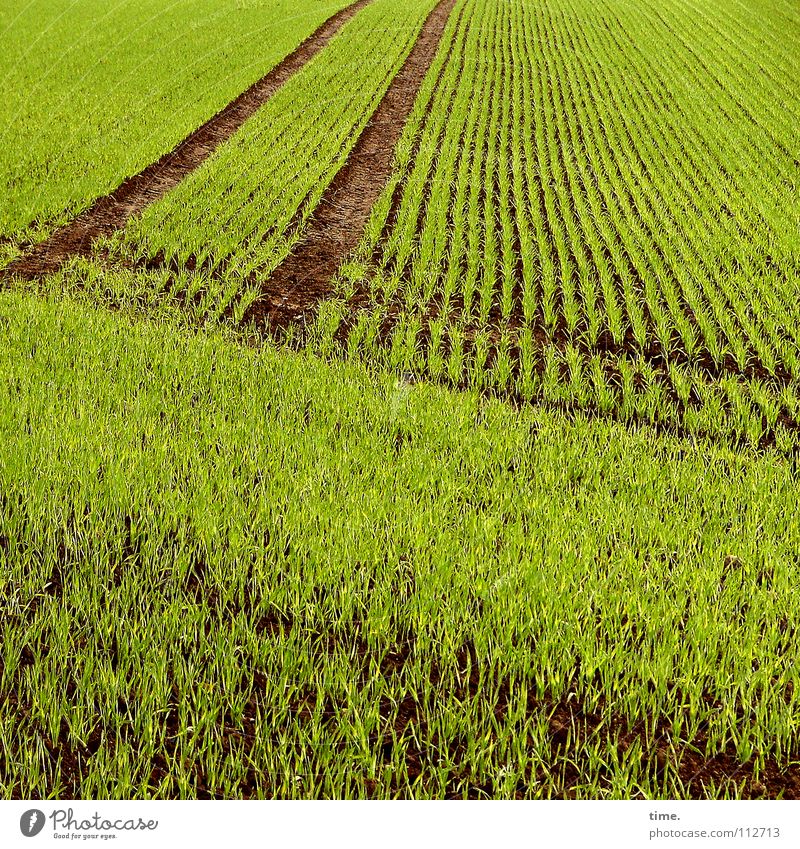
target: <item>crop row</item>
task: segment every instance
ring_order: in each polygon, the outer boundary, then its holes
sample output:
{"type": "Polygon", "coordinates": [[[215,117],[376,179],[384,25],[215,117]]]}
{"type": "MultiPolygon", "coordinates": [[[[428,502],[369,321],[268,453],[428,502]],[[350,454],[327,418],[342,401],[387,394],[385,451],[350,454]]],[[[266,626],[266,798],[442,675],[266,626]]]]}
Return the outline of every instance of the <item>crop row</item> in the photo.
{"type": "Polygon", "coordinates": [[[342,165],[415,41],[422,24],[435,3],[431,0],[409,3],[396,0],[378,0],[361,10],[317,57],[291,79],[230,140],[175,190],[145,211],[127,230],[125,250],[136,262],[197,268],[232,281],[266,278],[302,237],[304,227],[330,181],[342,165]]]}
{"type": "Polygon", "coordinates": [[[565,0],[545,6],[476,0],[467,4],[445,68],[429,74],[428,106],[413,115],[397,154],[396,173],[374,211],[358,253],[340,272],[335,300],[322,309],[314,335],[326,345],[334,339],[355,350],[370,327],[384,360],[414,362],[423,374],[548,400],[543,375],[560,376],[563,403],[605,411],[644,406],[661,424],[794,445],[800,368],[800,312],[796,297],[800,268],[796,246],[796,176],[790,122],[771,119],[779,108],[792,115],[800,106],[776,10],[760,41],[717,3],[691,21],[708,48],[698,49],[685,30],[692,4],[677,1],[656,7],[565,0]],[[769,36],[780,61],[759,77],[753,64],[769,36]],[[631,368],[636,403],[623,400],[631,368]],[[598,387],[593,394],[566,388],[590,383],[598,387]]]}

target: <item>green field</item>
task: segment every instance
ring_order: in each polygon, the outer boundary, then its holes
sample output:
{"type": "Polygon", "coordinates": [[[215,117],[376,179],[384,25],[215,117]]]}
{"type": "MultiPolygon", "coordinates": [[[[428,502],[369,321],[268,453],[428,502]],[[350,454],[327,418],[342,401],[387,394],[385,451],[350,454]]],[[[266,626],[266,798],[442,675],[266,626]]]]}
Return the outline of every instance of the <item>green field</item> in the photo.
{"type": "Polygon", "coordinates": [[[716,448],[537,411],[513,412],[502,402],[372,375],[359,365],[325,365],[306,356],[243,348],[221,337],[117,317],[73,304],[6,295],[0,302],[2,486],[3,691],[11,694],[0,715],[5,757],[0,773],[3,794],[105,797],[237,795],[322,796],[459,795],[681,796],[692,790],[723,797],[751,788],[751,769],[700,787],[696,757],[720,753],[758,769],[797,757],[797,575],[796,470],[773,455],[755,458],[716,448]]]}
{"type": "MultiPolygon", "coordinates": [[[[458,0],[441,28],[433,27],[435,0],[372,0],[175,189],[154,196],[114,235],[69,251],[57,273],[0,272],[0,798],[800,798],[800,523],[797,518],[800,441],[800,13],[790,0],[458,0]],[[260,306],[298,297],[304,280],[276,289],[280,263],[313,247],[325,209],[361,191],[376,199],[354,245],[334,256],[339,270],[291,321],[272,323],[260,306]],[[387,100],[402,131],[390,164],[363,187],[361,140],[387,100]],[[394,88],[417,42],[428,39],[433,57],[405,113],[394,88]]],[[[0,61],[13,93],[2,108],[13,144],[0,147],[0,232],[6,262],[23,258],[98,197],[160,157],[267,71],[345,4],[186,0],[168,7],[130,0],[102,12],[93,0],[14,2],[0,16],[8,51],[0,61]]]]}
{"type": "Polygon", "coordinates": [[[800,267],[800,212],[797,149],[800,92],[797,56],[776,50],[774,67],[764,68],[756,36],[743,37],[742,28],[759,23],[758,37],[788,38],[785,19],[777,15],[758,21],[754,9],[733,19],[725,4],[661,3],[658,9],[609,2],[499,3],[489,0],[467,4],[449,58],[427,105],[408,126],[395,174],[370,222],[359,254],[342,270],[338,298],[325,303],[321,334],[346,336],[348,348],[433,379],[490,388],[524,399],[642,419],[676,430],[786,448],[797,446],[800,315],[796,293],[800,267]],[[687,41],[687,25],[703,34],[694,44],[687,41]]]}

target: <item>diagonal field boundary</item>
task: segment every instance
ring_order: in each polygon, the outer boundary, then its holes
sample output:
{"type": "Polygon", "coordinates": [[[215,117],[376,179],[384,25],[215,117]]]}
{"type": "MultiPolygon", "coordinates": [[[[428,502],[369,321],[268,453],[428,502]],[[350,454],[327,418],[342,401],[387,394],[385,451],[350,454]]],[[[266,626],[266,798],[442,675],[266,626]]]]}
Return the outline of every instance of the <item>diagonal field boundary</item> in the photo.
{"type": "Polygon", "coordinates": [[[137,174],[127,179],[113,192],[97,199],[89,208],[0,272],[0,277],[19,277],[30,280],[57,271],[72,256],[89,254],[94,241],[124,227],[129,219],[163,196],[203,163],[216,148],[228,139],[297,72],[310,60],[323,49],[344,24],[372,0],[358,0],[332,16],[269,72],[181,142],[175,149],[137,174]]]}
{"type": "Polygon", "coordinates": [[[331,281],[341,263],[359,242],[371,210],[390,178],[396,146],[439,45],[448,19],[457,0],[440,0],[426,20],[415,44],[359,138],[346,161],[325,191],[303,238],[290,255],[283,260],[262,286],[262,295],[245,313],[244,322],[272,328],[283,327],[306,316],[330,291],[331,281]]]}

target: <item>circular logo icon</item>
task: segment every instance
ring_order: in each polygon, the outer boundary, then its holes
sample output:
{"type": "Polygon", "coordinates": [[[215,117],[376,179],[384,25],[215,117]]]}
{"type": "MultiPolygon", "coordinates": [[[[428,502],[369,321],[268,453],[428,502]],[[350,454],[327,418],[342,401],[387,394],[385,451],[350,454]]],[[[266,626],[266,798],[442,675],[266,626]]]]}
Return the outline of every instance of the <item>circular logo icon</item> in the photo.
{"type": "Polygon", "coordinates": [[[41,810],[35,809],[31,809],[22,814],[20,821],[20,829],[23,835],[29,837],[33,837],[39,834],[42,830],[45,824],[45,815],[41,810]]]}

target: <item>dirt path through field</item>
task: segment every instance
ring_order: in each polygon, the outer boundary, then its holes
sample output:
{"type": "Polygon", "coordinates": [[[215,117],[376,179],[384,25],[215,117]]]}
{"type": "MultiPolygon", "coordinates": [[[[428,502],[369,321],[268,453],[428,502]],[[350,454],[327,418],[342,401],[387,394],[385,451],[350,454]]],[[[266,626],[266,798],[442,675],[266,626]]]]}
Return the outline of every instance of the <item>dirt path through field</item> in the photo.
{"type": "Polygon", "coordinates": [[[372,0],[358,0],[331,17],[268,73],[208,121],[192,133],[172,151],[134,176],[127,179],[113,192],[96,200],[88,209],[0,272],[0,278],[15,276],[31,279],[57,271],[66,260],[75,255],[88,255],[95,240],[124,227],[128,219],[163,196],[203,163],[216,148],[228,139],[283,85],[311,59],[324,48],[341,27],[372,0]]]}
{"type": "Polygon", "coordinates": [[[350,155],[325,192],[302,241],[265,282],[263,296],[250,307],[244,321],[275,328],[284,326],[307,315],[330,290],[330,282],[342,261],[357,245],[372,208],[390,178],[395,148],[441,40],[446,23],[457,0],[441,0],[428,17],[414,46],[358,140],[350,155]]]}

